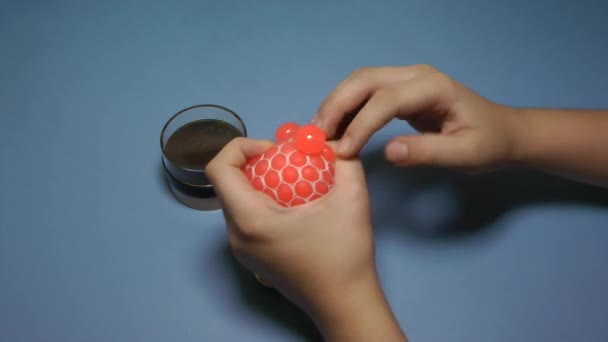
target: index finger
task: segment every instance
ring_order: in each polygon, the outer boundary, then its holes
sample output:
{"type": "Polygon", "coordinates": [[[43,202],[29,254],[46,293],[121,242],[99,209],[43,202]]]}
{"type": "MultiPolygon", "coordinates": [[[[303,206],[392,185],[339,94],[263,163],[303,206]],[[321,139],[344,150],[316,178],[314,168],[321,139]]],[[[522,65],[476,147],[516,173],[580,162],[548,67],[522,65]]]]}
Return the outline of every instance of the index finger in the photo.
{"type": "Polygon", "coordinates": [[[400,83],[377,92],[361,110],[347,129],[338,147],[338,154],[343,157],[348,158],[358,153],[369,140],[373,134],[397,116],[404,118],[420,113],[430,116],[433,110],[450,107],[453,100],[453,85],[451,80],[442,74],[436,73],[400,83]]]}
{"type": "Polygon", "coordinates": [[[412,65],[414,66],[396,67],[388,67],[362,68],[355,71],[338,85],[323,102],[320,107],[317,114],[313,120],[317,125],[325,131],[329,138],[333,137],[338,127],[346,115],[350,114],[363,106],[378,90],[390,85],[400,82],[412,79],[421,75],[436,70],[432,67],[427,65],[412,65]]]}

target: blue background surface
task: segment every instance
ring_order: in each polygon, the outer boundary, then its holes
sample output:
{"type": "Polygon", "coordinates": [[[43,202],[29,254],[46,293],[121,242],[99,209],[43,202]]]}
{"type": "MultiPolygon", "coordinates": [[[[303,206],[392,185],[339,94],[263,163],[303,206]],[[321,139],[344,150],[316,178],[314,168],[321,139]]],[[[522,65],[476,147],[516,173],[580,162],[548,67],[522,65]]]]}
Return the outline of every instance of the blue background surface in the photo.
{"type": "MultiPolygon", "coordinates": [[[[608,107],[607,6],[600,1],[350,1],[346,2],[297,1],[3,1],[0,9],[0,341],[181,341],[299,341],[319,338],[313,326],[299,311],[270,291],[263,289],[229,257],[221,212],[198,212],[180,205],[168,192],[160,171],[159,133],[166,120],[178,110],[201,102],[228,106],[244,118],[251,137],[271,138],[275,128],[285,120],[309,121],[321,101],[338,82],[359,66],[431,63],[494,101],[529,106],[608,107]]],[[[509,171],[474,178],[437,170],[395,170],[381,160],[381,147],[393,135],[411,132],[409,126],[395,121],[378,133],[363,152],[373,202],[378,264],[382,281],[397,318],[413,341],[607,341],[608,192],[535,173],[509,171]]]]}

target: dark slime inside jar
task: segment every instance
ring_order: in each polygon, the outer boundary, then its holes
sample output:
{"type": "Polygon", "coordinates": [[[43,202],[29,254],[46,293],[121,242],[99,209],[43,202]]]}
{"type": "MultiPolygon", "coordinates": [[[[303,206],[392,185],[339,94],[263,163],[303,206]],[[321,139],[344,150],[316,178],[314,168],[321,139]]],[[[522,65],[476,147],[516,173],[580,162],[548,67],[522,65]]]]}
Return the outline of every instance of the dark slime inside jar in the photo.
{"type": "Polygon", "coordinates": [[[175,131],[169,138],[164,148],[164,153],[168,163],[164,166],[168,169],[170,184],[186,196],[200,198],[206,198],[215,197],[215,193],[208,183],[204,170],[208,163],[233,139],[244,135],[241,131],[232,125],[224,121],[213,119],[201,119],[186,124],[175,131]]]}
{"type": "Polygon", "coordinates": [[[238,129],[230,124],[220,120],[208,119],[204,119],[188,123],[175,131],[168,140],[165,147],[165,154],[174,166],[185,169],[202,171],[206,166],[219,152],[223,147],[233,139],[243,135],[238,129]]]}

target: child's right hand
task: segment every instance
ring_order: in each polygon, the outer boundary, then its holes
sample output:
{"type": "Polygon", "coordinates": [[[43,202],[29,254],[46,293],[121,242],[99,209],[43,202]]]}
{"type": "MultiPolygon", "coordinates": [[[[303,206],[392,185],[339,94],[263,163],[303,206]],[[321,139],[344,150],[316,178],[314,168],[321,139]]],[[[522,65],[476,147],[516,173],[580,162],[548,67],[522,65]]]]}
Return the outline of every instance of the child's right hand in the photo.
{"type": "Polygon", "coordinates": [[[491,102],[427,64],[414,66],[366,68],[357,70],[348,77],[325,99],[313,121],[323,129],[330,137],[334,135],[339,125],[346,115],[360,109],[340,139],[338,154],[344,157],[351,157],[357,154],[374,133],[394,118],[406,120],[422,134],[396,137],[386,145],[385,154],[388,160],[400,166],[429,165],[460,169],[468,171],[481,171],[513,160],[517,149],[516,135],[521,124],[517,112],[506,107],[491,102]]]}

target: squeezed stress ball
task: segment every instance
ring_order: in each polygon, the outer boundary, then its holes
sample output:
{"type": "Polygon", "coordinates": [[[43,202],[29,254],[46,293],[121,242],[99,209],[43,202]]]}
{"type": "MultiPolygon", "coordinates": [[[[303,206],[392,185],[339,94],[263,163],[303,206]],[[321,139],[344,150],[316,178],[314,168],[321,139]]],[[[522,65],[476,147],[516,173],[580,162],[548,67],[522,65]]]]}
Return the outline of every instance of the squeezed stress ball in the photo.
{"type": "Polygon", "coordinates": [[[277,144],[261,155],[249,160],[243,168],[244,172],[254,188],[266,194],[283,206],[292,207],[313,201],[327,194],[334,184],[335,162],[335,153],[326,143],[326,136],[321,129],[313,125],[298,126],[297,124],[289,122],[282,125],[276,130],[276,140],[277,144]]]}

